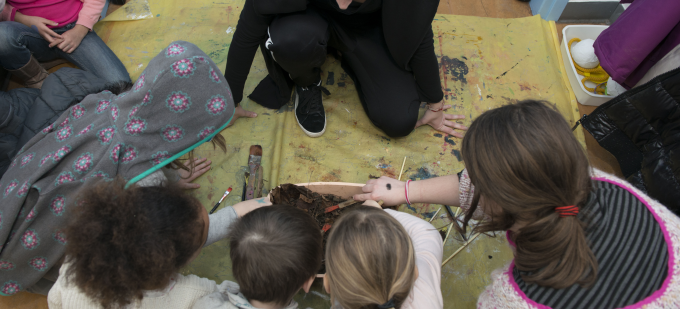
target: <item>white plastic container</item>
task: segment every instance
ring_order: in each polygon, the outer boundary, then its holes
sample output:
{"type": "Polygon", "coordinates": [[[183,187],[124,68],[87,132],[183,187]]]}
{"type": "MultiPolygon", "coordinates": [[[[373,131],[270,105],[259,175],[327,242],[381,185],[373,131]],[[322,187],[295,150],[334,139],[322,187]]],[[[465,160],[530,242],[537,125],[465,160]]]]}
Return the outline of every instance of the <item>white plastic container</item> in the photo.
{"type": "Polygon", "coordinates": [[[563,62],[573,91],[578,102],[584,105],[598,106],[614,98],[615,96],[595,94],[586,90],[581,82],[584,76],[578,74],[576,69],[573,64],[569,49],[567,45],[572,38],[578,38],[582,40],[587,39],[591,39],[595,40],[601,32],[605,30],[608,26],[590,25],[571,25],[566,27],[562,30],[563,34],[561,45],[563,62]]]}

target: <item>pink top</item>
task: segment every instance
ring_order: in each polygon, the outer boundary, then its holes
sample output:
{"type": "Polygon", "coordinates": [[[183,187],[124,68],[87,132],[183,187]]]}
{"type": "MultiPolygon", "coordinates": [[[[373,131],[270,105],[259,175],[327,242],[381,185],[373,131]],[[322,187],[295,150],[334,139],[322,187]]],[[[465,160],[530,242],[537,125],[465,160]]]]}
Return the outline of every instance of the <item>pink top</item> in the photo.
{"type": "Polygon", "coordinates": [[[416,263],[419,275],[415,282],[411,292],[401,308],[404,309],[416,309],[420,308],[437,309],[443,309],[443,299],[441,289],[441,267],[443,252],[443,244],[442,239],[439,233],[432,225],[425,221],[409,214],[388,209],[384,210],[401,223],[411,238],[416,255],[416,263]]]}
{"type": "Polygon", "coordinates": [[[32,16],[38,16],[58,23],[58,26],[47,26],[50,28],[59,28],[76,21],[80,25],[84,26],[91,30],[94,24],[98,21],[105,4],[105,0],[8,0],[0,16],[0,21],[14,21],[16,12],[18,11],[25,15],[32,16]]]}

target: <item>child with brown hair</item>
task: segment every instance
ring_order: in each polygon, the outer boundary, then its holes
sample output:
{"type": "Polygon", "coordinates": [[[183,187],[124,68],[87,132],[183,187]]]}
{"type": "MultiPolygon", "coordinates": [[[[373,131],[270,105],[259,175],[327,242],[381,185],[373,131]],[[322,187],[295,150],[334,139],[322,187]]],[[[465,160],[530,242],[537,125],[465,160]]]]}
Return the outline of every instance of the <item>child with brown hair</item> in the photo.
{"type": "Polygon", "coordinates": [[[363,193],[354,199],[381,199],[388,205],[404,203],[434,203],[460,206],[466,209],[466,223],[476,212],[483,221],[474,228],[474,232],[507,231],[508,240],[514,251],[515,258],[509,265],[492,273],[492,283],[479,297],[477,308],[678,308],[680,301],[680,219],[665,207],[625,181],[591,168],[583,150],[563,117],[546,102],[524,101],[485,112],[473,122],[464,138],[461,151],[466,167],[460,177],[453,175],[418,181],[402,182],[385,177],[368,181],[363,193]]]}
{"type": "Polygon", "coordinates": [[[277,308],[294,309],[298,307],[292,297],[301,289],[308,292],[320,268],[322,259],[322,237],[315,221],[305,212],[294,207],[276,206],[264,207],[250,212],[235,223],[228,237],[230,241],[230,254],[233,274],[238,284],[230,281],[225,281],[217,287],[217,291],[196,302],[194,308],[223,308],[227,309],[246,308],[277,308]]]}
{"type": "MultiPolygon", "coordinates": [[[[269,205],[254,200],[240,203],[210,215],[198,200],[174,185],[124,188],[125,182],[120,178],[110,182],[100,182],[95,186],[84,190],[74,208],[69,210],[71,219],[63,231],[53,235],[54,240],[66,245],[65,261],[60,270],[58,279],[48,294],[49,308],[115,308],[128,306],[132,308],[189,308],[200,298],[213,292],[218,288],[214,281],[192,275],[180,275],[178,271],[198,256],[202,248],[226,236],[231,223],[253,209],[269,205]]],[[[34,267],[38,268],[44,266],[37,260],[34,267]]]]}
{"type": "Polygon", "coordinates": [[[331,301],[345,309],[370,309],[443,308],[443,301],[440,287],[443,246],[441,236],[432,225],[412,215],[387,209],[382,211],[379,207],[360,206],[345,213],[335,223],[329,234],[325,255],[327,272],[324,278],[324,285],[327,292],[331,294],[331,301]]]}

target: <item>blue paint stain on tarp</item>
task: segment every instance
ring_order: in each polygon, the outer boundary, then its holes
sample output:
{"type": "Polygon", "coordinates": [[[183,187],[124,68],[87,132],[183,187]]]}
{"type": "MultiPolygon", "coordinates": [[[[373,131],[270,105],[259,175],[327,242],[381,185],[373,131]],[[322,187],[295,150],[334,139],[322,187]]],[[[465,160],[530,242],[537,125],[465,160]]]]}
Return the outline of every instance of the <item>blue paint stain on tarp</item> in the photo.
{"type": "Polygon", "coordinates": [[[160,15],[161,14],[157,14],[156,17],[159,17],[160,15]]]}
{"type": "Polygon", "coordinates": [[[430,172],[428,168],[419,167],[421,168],[418,168],[416,173],[408,177],[413,181],[417,179],[427,179],[437,177],[439,176],[431,173],[430,172]]]}
{"type": "Polygon", "coordinates": [[[451,153],[452,154],[456,157],[459,162],[462,161],[462,157],[460,151],[455,149],[453,149],[451,153]]]}
{"type": "Polygon", "coordinates": [[[453,146],[457,145],[456,144],[455,141],[454,141],[451,139],[452,135],[448,135],[444,138],[445,140],[445,142],[453,146]]]}
{"type": "Polygon", "coordinates": [[[378,164],[377,167],[380,168],[384,169],[392,166],[387,164],[382,163],[384,164],[378,164]]]}

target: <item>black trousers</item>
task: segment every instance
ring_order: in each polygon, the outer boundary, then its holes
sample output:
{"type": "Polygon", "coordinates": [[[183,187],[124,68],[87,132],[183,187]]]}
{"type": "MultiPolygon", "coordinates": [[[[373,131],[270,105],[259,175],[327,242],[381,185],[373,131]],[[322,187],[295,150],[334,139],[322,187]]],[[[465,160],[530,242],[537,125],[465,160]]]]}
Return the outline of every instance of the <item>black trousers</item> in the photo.
{"type": "Polygon", "coordinates": [[[359,31],[341,29],[344,31],[352,31],[352,42],[342,42],[348,40],[346,35],[337,35],[332,27],[338,27],[336,23],[329,24],[328,20],[310,9],[304,12],[277,16],[269,26],[269,38],[264,45],[271,54],[275,62],[289,74],[290,79],[298,85],[303,87],[320,82],[320,67],[325,62],[329,46],[342,51],[342,67],[354,82],[363,106],[370,120],[390,137],[401,137],[410,134],[413,130],[417,121],[420,102],[425,101],[419,94],[413,73],[400,68],[393,59],[386,44],[381,26],[368,27],[359,31]],[[346,46],[351,46],[350,51],[346,46]]]}

